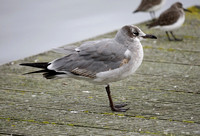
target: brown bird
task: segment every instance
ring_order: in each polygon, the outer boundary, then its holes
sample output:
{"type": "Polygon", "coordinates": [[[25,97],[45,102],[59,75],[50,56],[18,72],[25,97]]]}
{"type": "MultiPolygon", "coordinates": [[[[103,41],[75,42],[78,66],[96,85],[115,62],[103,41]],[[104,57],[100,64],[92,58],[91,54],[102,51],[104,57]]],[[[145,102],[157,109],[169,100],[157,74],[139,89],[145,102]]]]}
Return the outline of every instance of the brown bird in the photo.
{"type": "Polygon", "coordinates": [[[150,14],[153,20],[155,17],[155,11],[159,10],[164,4],[165,2],[165,0],[142,0],[138,8],[134,11],[133,12],[133,13],[140,12],[150,12],[150,14]]]}
{"type": "Polygon", "coordinates": [[[183,8],[183,7],[182,3],[178,2],[175,3],[168,9],[161,14],[158,19],[156,19],[153,23],[146,25],[150,28],[154,28],[159,29],[165,31],[169,41],[173,41],[172,40],[169,35],[168,32],[170,32],[175,41],[179,41],[183,40],[181,39],[176,38],[172,31],[173,30],[175,30],[181,27],[185,20],[185,15],[184,11],[192,12],[188,10],[183,8]]]}

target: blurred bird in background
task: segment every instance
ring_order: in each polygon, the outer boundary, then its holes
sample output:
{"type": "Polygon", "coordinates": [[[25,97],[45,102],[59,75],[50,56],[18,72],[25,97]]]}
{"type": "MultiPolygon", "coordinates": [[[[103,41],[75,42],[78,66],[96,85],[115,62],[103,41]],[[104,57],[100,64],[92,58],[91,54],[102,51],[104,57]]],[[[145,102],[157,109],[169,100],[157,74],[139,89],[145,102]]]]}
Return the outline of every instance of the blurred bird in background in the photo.
{"type": "Polygon", "coordinates": [[[180,39],[176,38],[172,31],[177,29],[181,27],[185,20],[185,15],[184,11],[192,12],[188,10],[183,8],[183,7],[182,3],[178,2],[177,2],[175,3],[168,9],[162,13],[161,14],[158,19],[157,19],[151,23],[146,25],[150,28],[154,28],[159,29],[165,31],[169,41],[172,41],[173,39],[171,39],[168,32],[172,33],[171,34],[175,41],[182,41],[182,39],[180,39]]]}
{"type": "Polygon", "coordinates": [[[159,10],[162,6],[163,8],[164,3],[165,5],[165,0],[142,0],[138,8],[134,11],[133,12],[133,13],[140,12],[149,12],[153,20],[155,17],[156,19],[155,15],[155,11],[159,10]]]}

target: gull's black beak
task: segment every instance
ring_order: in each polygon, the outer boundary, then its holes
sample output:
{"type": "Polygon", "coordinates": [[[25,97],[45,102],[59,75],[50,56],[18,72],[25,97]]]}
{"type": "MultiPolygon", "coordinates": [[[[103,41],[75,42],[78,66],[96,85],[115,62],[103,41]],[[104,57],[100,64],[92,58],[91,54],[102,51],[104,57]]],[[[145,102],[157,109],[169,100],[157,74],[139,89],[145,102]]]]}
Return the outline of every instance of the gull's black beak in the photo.
{"type": "Polygon", "coordinates": [[[183,8],[184,11],[192,13],[190,10],[183,8]]]}
{"type": "Polygon", "coordinates": [[[157,39],[157,37],[153,35],[147,34],[146,35],[141,37],[145,38],[156,39],[157,39]]]}

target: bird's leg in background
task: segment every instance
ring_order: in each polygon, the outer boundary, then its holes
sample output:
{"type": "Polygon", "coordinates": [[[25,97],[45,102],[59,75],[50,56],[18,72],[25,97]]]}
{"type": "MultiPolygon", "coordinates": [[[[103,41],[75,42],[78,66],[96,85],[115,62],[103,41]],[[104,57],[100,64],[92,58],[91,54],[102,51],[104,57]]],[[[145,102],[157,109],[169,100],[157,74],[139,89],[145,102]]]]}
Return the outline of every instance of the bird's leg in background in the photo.
{"type": "Polygon", "coordinates": [[[166,31],[166,35],[167,35],[169,41],[172,41],[172,39],[170,39],[170,37],[168,33],[168,31],[166,31]]]}
{"type": "Polygon", "coordinates": [[[171,34],[175,40],[176,41],[182,41],[184,39],[180,39],[176,38],[172,31],[170,31],[171,34]]]}
{"type": "Polygon", "coordinates": [[[108,84],[105,88],[108,96],[110,107],[112,111],[123,112],[127,111],[129,108],[121,108],[123,107],[127,105],[128,104],[124,104],[114,105],[114,104],[112,100],[111,94],[110,87],[108,84]]]}
{"type": "Polygon", "coordinates": [[[154,19],[155,21],[156,16],[155,18],[155,13],[156,12],[152,11],[151,10],[150,15],[153,21],[154,19]]]}

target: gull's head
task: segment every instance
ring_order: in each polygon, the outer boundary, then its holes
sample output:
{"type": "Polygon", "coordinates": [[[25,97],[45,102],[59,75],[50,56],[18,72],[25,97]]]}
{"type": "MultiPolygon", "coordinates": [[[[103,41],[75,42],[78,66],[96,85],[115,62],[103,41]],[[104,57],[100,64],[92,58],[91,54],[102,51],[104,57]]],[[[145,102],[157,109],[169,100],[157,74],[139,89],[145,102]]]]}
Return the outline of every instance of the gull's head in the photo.
{"type": "Polygon", "coordinates": [[[135,41],[139,41],[137,40],[141,41],[143,39],[148,39],[146,38],[153,39],[157,39],[157,37],[153,35],[149,34],[146,34],[142,31],[137,26],[131,25],[127,25],[123,27],[122,27],[120,31],[121,31],[121,34],[125,36],[123,37],[126,37],[126,39],[134,40],[135,41]]]}

